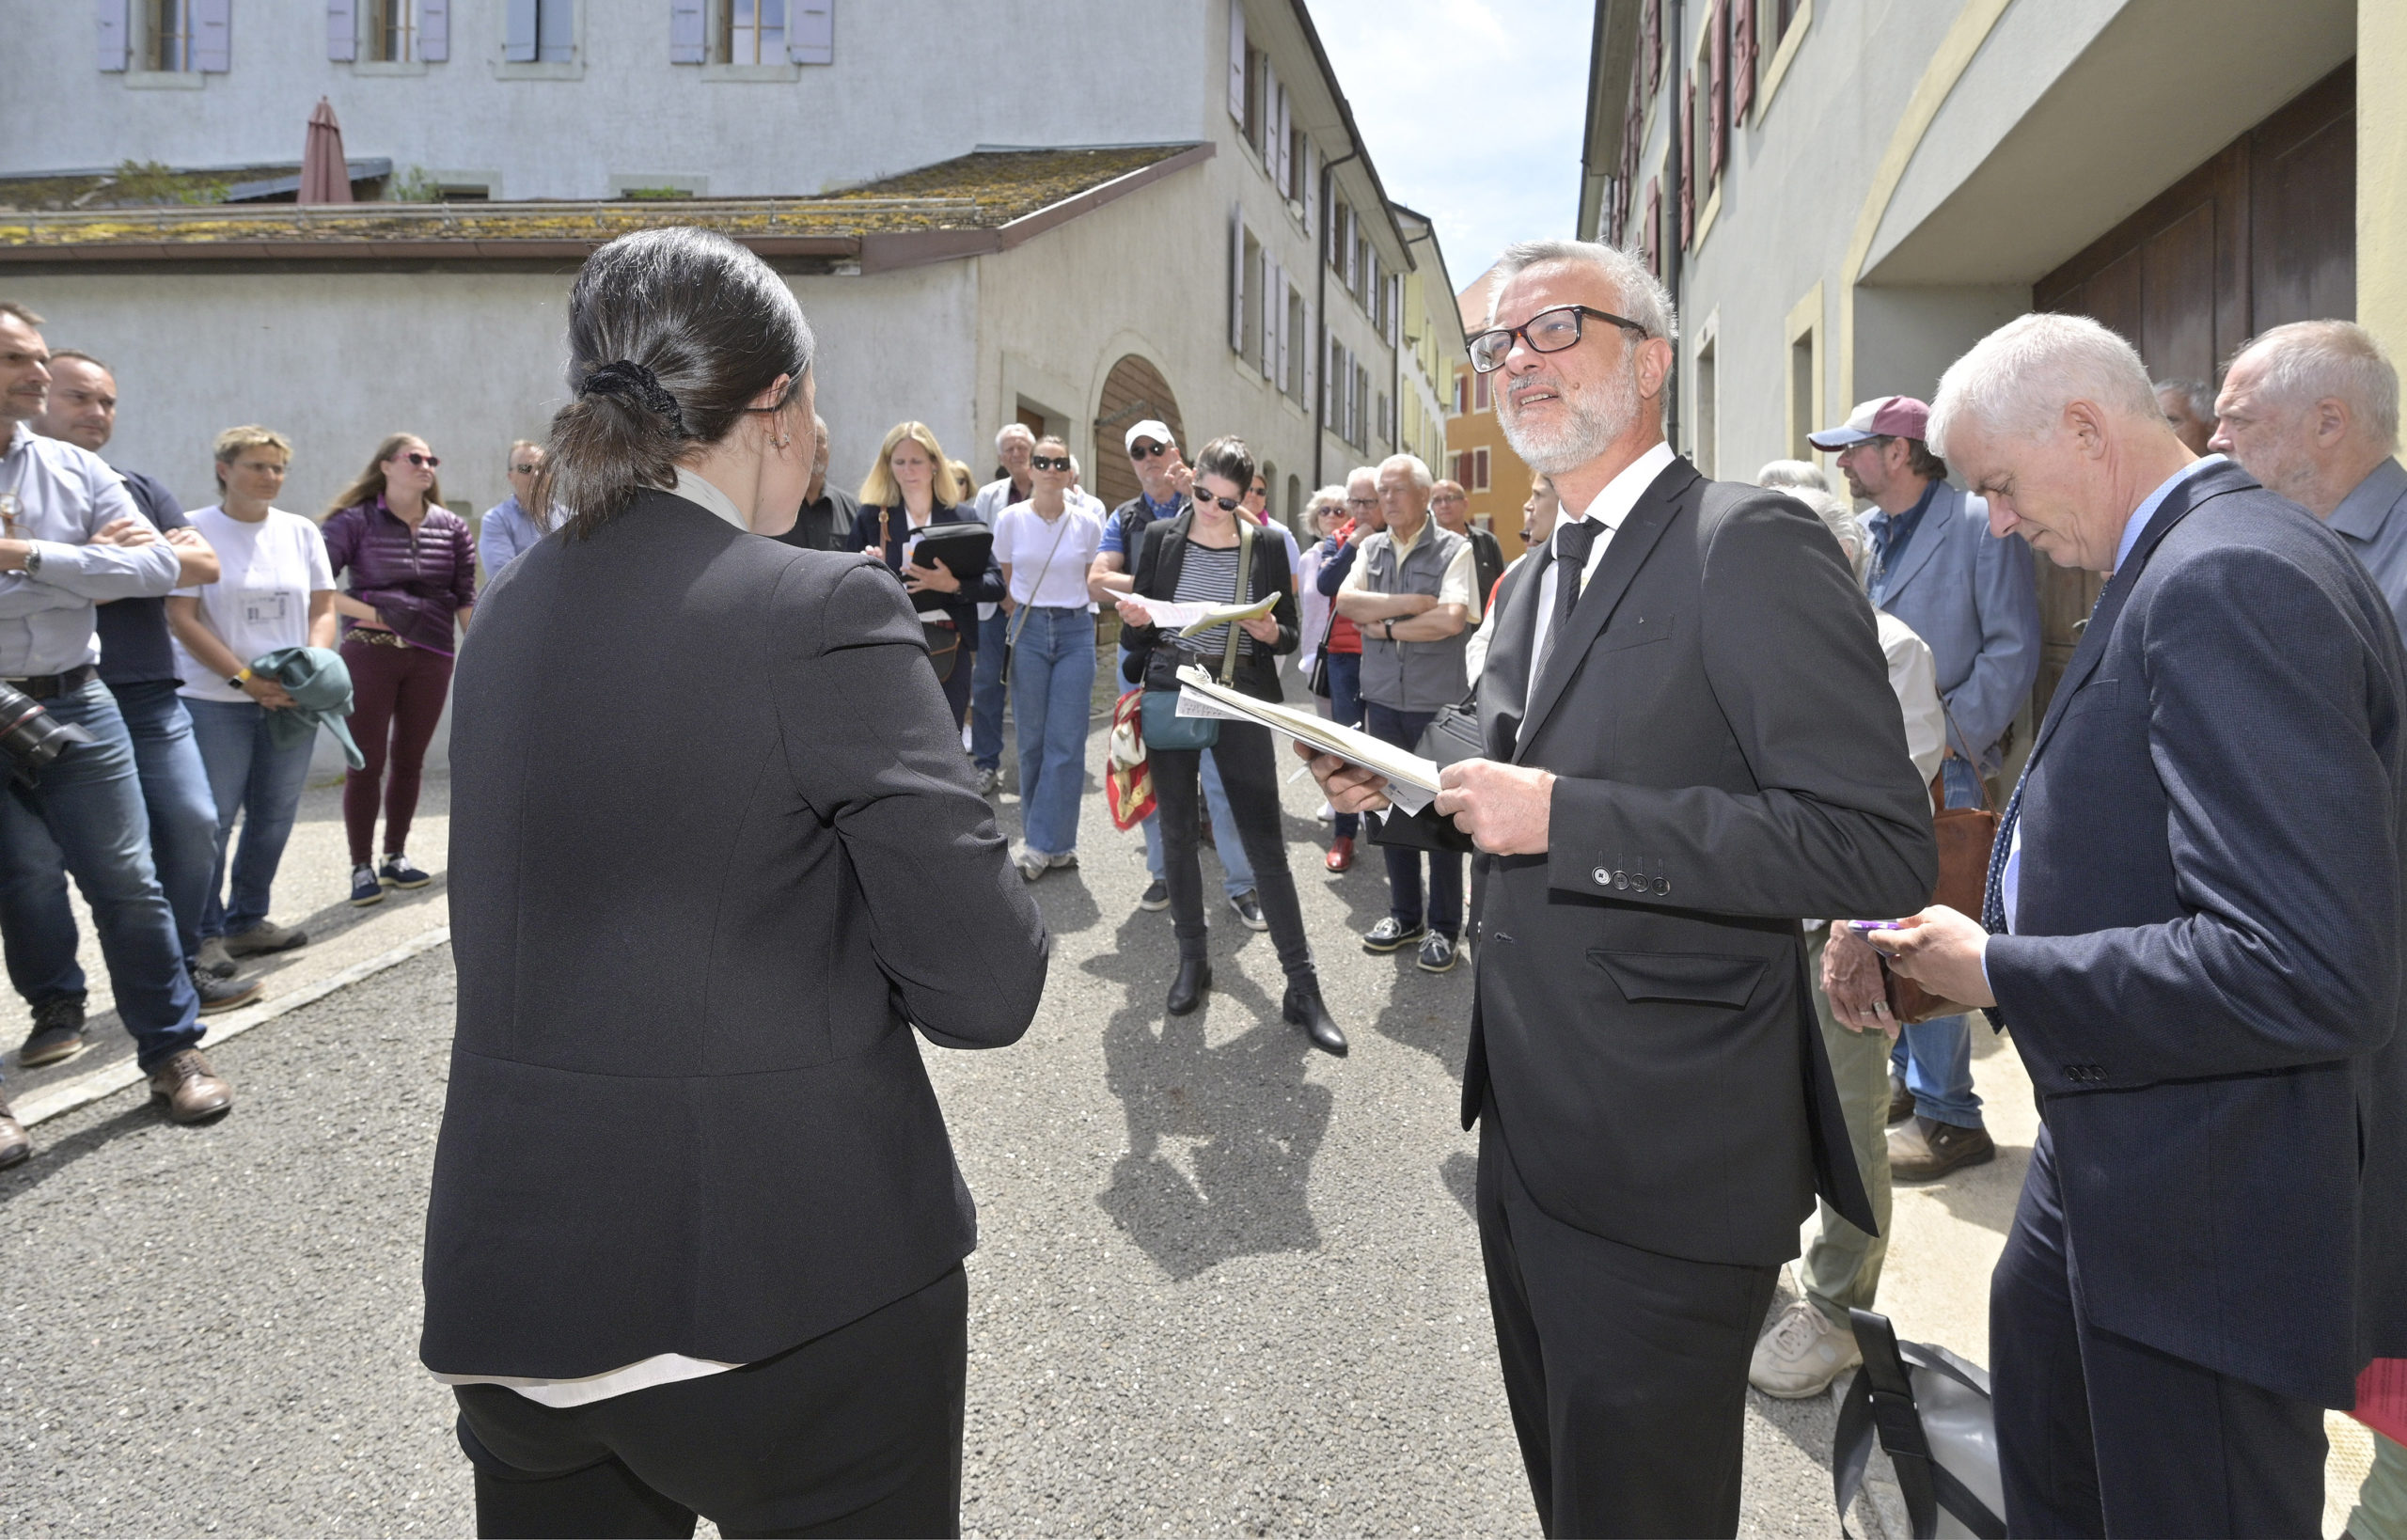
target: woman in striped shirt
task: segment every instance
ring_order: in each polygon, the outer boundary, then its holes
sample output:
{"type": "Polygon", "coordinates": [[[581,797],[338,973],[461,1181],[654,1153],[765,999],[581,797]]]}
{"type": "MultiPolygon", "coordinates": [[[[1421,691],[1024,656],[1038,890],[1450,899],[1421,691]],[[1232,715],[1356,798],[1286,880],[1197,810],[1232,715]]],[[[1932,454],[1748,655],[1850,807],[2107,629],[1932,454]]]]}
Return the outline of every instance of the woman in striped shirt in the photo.
{"type": "MultiPolygon", "coordinates": [[[[1276,660],[1299,645],[1295,596],[1284,543],[1257,528],[1247,558],[1240,533],[1241,511],[1255,460],[1241,439],[1222,437],[1206,446],[1196,461],[1189,510],[1149,526],[1135,561],[1132,592],[1118,598],[1127,646],[1144,655],[1146,690],[1176,690],[1178,667],[1191,663],[1223,678],[1230,687],[1267,701],[1282,699],[1276,660]],[[1234,636],[1225,623],[1192,637],[1155,625],[1146,600],[1208,604],[1250,603],[1276,595],[1271,613],[1238,623],[1234,636]],[[1246,571],[1241,597],[1238,577],[1241,562],[1246,571]]],[[[1219,720],[1213,748],[1240,841],[1254,871],[1258,898],[1288,982],[1282,1014],[1326,1052],[1343,1056],[1348,1045],[1322,998],[1285,854],[1277,770],[1268,729],[1251,722],[1219,720]]],[[[1196,1010],[1212,981],[1198,856],[1201,748],[1148,746],[1180,961],[1167,1001],[1170,1014],[1196,1010]]]]}

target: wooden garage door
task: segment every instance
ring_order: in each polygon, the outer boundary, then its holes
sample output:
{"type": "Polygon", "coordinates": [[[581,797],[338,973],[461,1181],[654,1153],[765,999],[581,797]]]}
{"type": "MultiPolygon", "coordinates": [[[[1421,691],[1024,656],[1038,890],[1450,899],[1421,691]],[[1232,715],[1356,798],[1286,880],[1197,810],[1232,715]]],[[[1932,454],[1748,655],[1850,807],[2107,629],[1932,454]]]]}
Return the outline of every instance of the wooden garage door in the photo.
{"type": "MultiPolygon", "coordinates": [[[[2352,63],[2310,87],[2033,287],[2036,309],[2091,315],[2134,343],[2154,377],[2218,381],[2222,366],[2249,336],[2291,321],[2354,316],[2354,96],[2352,63]]],[[[2038,562],[2045,650],[2034,699],[2035,717],[2045,710],[2103,579],[2038,562]]]]}
{"type": "Polygon", "coordinates": [[[1089,468],[1083,482],[1110,508],[1137,495],[1141,488],[1126,457],[1123,442],[1127,429],[1140,421],[1157,418],[1171,429],[1182,452],[1191,461],[1195,447],[1188,445],[1177,403],[1163,377],[1149,360],[1130,354],[1115,363],[1107,377],[1094,427],[1094,465],[1089,468]]]}

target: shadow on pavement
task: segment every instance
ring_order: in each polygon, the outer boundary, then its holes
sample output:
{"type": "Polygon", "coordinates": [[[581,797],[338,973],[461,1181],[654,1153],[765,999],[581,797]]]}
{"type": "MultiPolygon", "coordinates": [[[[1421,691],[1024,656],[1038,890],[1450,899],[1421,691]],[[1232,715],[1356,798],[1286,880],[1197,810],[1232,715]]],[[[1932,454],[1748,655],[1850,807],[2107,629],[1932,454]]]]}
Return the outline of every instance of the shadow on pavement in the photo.
{"type": "MultiPolygon", "coordinates": [[[[1331,1121],[1332,1092],[1306,1078],[1309,1042],[1279,1017],[1279,1002],[1234,967],[1225,944],[1216,944],[1216,984],[1204,1009],[1187,1017],[1167,1018],[1160,1001],[1170,977],[1157,947],[1131,944],[1087,966],[1100,976],[1125,983],[1134,999],[1116,1013],[1103,1032],[1107,1087],[1124,1103],[1129,1145],[1096,1202],[1173,1280],[1186,1281],[1236,1255],[1314,1250],[1322,1243],[1307,1200],[1310,1167],[1331,1121]],[[1214,1046],[1207,1027],[1212,1023],[1251,1022],[1239,1035],[1214,1046]]],[[[1122,942],[1133,944],[1156,918],[1140,914],[1122,923],[1122,942]]],[[[1217,943],[1235,927],[1214,927],[1217,943]]]]}
{"type": "Polygon", "coordinates": [[[1447,1155],[1439,1171],[1439,1180],[1461,1205],[1467,1215],[1476,1221],[1476,1190],[1477,1156],[1468,1152],[1456,1151],[1447,1155]]]}
{"type": "Polygon", "coordinates": [[[23,1199],[51,1180],[65,1173],[80,1159],[98,1153],[123,1138],[156,1130],[182,1133],[205,1130],[211,1124],[188,1131],[170,1123],[163,1110],[146,1099],[87,1128],[54,1143],[42,1139],[40,1129],[34,1130],[36,1156],[8,1172],[0,1173],[0,1206],[23,1199]]]}

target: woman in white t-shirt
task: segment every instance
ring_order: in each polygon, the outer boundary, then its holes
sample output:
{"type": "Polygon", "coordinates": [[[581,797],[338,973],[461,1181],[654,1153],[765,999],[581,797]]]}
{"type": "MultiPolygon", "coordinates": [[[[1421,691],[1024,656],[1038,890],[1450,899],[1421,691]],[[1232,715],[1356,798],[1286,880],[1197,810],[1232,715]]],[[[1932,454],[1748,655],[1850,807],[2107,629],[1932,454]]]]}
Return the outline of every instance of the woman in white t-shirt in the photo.
{"type": "Polygon", "coordinates": [[[1074,473],[1069,450],[1060,437],[1040,438],[1033,453],[1030,499],[1008,506],[997,519],[993,554],[1006,579],[1012,698],[1015,722],[1024,842],[1017,863],[1025,880],[1035,881],[1048,867],[1075,865],[1079,807],[1085,782],[1084,755],[1095,668],[1096,624],[1084,579],[1102,540],[1102,523],[1085,500],[1066,495],[1074,473]]]}
{"type": "Polygon", "coordinates": [[[271,886],[295,819],[311,756],[311,740],[278,747],[267,730],[267,713],[293,703],[280,684],[254,674],[250,664],[266,653],[292,646],[335,647],[337,624],[334,578],[320,528],[308,518],[270,506],[282,485],[292,448],[283,434],[246,425],[221,433],[214,449],[222,503],[190,512],[191,524],[219,555],[221,576],[213,585],[175,590],[165,605],[184,698],[219,816],[215,864],[200,928],[204,965],[221,949],[228,960],[289,950],[306,943],[306,934],[268,919],[271,886]],[[245,815],[243,838],[232,857],[232,896],[226,901],[228,836],[239,811],[245,815]]]}

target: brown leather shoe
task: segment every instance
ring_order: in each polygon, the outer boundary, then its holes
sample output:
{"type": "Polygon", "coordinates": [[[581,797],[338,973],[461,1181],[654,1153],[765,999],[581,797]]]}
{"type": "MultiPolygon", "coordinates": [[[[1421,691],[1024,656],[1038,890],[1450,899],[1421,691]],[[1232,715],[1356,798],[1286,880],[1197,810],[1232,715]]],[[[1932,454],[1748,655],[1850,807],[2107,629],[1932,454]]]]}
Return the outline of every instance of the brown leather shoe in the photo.
{"type": "Polygon", "coordinates": [[[1890,1131],[1887,1137],[1892,1179],[1900,1182],[1930,1181],[1964,1167],[1987,1163],[1995,1158],[1996,1147],[1985,1128],[1964,1128],[1915,1115],[1907,1124],[1890,1131]]]}
{"type": "Polygon", "coordinates": [[[1891,1093],[1886,1119],[1886,1123],[1893,1125],[1901,1123],[1913,1116],[1916,1104],[1915,1097],[1900,1076],[1892,1072],[1889,1080],[1891,1093]]]}
{"type": "Polygon", "coordinates": [[[33,1152],[33,1145],[28,1133],[15,1118],[5,1101],[0,1101],[0,1171],[28,1160],[33,1152]]]}
{"type": "Polygon", "coordinates": [[[1355,862],[1354,838],[1342,836],[1334,839],[1325,859],[1326,869],[1332,873],[1347,872],[1355,862]]]}
{"type": "Polygon", "coordinates": [[[229,1084],[217,1076],[199,1049],[184,1049],[173,1056],[149,1076],[152,1101],[166,1101],[169,1118],[177,1123],[189,1124],[206,1121],[229,1111],[234,1099],[229,1084]]]}

